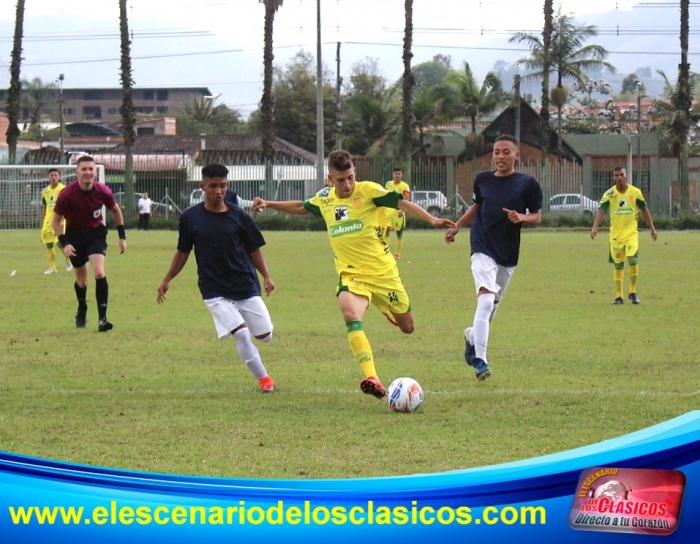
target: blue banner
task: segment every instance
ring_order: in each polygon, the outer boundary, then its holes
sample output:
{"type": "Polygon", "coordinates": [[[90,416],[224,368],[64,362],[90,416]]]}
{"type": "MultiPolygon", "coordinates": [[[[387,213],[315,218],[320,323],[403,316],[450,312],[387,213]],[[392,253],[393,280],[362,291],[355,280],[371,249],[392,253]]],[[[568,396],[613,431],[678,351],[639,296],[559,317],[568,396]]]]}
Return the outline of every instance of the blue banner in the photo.
{"type": "Polygon", "coordinates": [[[366,479],[274,480],[211,478],[135,472],[71,464],[0,452],[0,533],[3,543],[60,542],[139,543],[256,542],[354,543],[366,541],[434,539],[443,542],[489,541],[508,542],[587,542],[594,537],[597,544],[626,541],[640,534],[664,536],[664,542],[695,542],[700,531],[700,518],[693,510],[700,505],[700,411],[695,411],[644,430],[571,451],[500,465],[442,473],[366,479]]]}

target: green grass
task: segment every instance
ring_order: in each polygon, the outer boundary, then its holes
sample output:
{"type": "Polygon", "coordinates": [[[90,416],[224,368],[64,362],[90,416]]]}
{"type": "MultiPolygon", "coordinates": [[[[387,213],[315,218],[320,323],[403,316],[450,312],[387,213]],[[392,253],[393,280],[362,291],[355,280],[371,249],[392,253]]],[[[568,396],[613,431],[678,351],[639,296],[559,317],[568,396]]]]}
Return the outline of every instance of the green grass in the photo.
{"type": "Polygon", "coordinates": [[[613,306],[612,268],[607,262],[607,232],[593,242],[586,232],[555,232],[542,229],[524,233],[521,262],[491,331],[489,358],[495,376],[483,384],[464,363],[462,330],[472,319],[476,299],[469,269],[468,232],[461,233],[456,244],[447,247],[438,231],[408,231],[399,267],[417,317],[416,333],[404,336],[371,307],[364,322],[384,385],[403,374],[416,378],[427,392],[424,406],[415,415],[394,414],[381,402],[359,392],[361,373],[350,352],[334,294],[335,274],[326,234],[317,232],[267,232],[265,253],[277,288],[267,300],[276,329],[273,341],[258,347],[280,390],[265,396],[239,359],[233,341],[216,341],[212,318],[198,295],[194,257],[172,285],[166,305],[156,305],[156,289],[172,258],[177,235],[173,232],[130,232],[128,253],[118,256],[114,232],[107,262],[113,332],[97,334],[93,279],[88,290],[90,306],[88,329],[74,329],[73,274],[42,275],[47,263],[36,231],[4,231],[0,259],[0,450],[85,464],[158,472],[236,477],[305,478],[361,477],[445,471],[512,461],[578,447],[644,428],[697,408],[697,314],[700,298],[695,282],[700,232],[663,232],[654,244],[646,231],[640,235],[640,306],[613,306]]]}

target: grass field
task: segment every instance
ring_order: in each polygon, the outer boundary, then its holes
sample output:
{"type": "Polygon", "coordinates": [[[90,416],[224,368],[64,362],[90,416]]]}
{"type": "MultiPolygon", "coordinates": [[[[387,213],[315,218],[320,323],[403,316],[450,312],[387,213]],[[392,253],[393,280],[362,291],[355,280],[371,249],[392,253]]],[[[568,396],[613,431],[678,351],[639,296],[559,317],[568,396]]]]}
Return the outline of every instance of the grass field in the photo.
{"type": "Polygon", "coordinates": [[[492,330],[488,356],[495,376],[483,384],[464,363],[462,330],[472,319],[475,301],[468,257],[468,232],[461,233],[456,244],[447,247],[438,231],[408,231],[399,268],[416,314],[416,333],[404,336],[371,307],[364,321],[383,383],[405,374],[419,380],[427,395],[421,411],[408,415],[391,413],[386,404],[359,392],[360,371],[350,352],[334,294],[335,274],[325,233],[267,232],[265,253],[277,288],[267,300],[276,329],[272,343],[259,345],[262,356],[280,391],[265,396],[239,359],[233,340],[217,341],[210,315],[199,296],[193,255],[183,273],[173,281],[166,305],[156,305],[156,290],[174,252],[176,232],[130,232],[128,253],[119,256],[113,231],[106,270],[110,284],[110,317],[116,329],[98,335],[92,277],[89,289],[88,329],[74,329],[73,273],[43,276],[46,263],[38,231],[4,231],[0,257],[0,450],[85,464],[168,473],[263,478],[325,478],[394,475],[445,471],[517,460],[578,447],[640,429],[698,408],[698,313],[700,294],[696,284],[700,232],[662,232],[654,244],[646,230],[640,236],[640,306],[613,306],[612,268],[607,262],[607,232],[591,242],[587,232],[539,230],[524,232],[521,262],[492,330]]]}

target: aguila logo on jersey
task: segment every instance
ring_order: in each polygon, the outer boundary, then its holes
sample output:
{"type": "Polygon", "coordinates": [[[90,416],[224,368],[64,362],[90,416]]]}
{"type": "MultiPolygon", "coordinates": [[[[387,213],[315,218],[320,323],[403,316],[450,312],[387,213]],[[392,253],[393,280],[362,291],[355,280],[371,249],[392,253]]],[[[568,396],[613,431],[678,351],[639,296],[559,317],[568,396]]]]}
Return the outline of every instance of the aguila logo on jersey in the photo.
{"type": "Polygon", "coordinates": [[[349,211],[347,206],[338,206],[334,208],[334,217],[336,222],[347,220],[349,217],[349,211]]]}

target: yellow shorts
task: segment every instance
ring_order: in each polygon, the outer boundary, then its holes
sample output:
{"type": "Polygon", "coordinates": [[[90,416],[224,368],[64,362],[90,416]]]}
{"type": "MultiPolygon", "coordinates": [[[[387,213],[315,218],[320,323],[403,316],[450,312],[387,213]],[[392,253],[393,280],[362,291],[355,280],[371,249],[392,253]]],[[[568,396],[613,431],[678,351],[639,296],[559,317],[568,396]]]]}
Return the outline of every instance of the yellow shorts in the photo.
{"type": "Polygon", "coordinates": [[[51,225],[43,227],[41,231],[41,242],[45,244],[58,244],[58,239],[55,234],[51,225]]]}
{"type": "Polygon", "coordinates": [[[638,253],[638,236],[634,236],[624,240],[610,240],[610,254],[609,261],[612,263],[623,263],[626,258],[636,257],[638,253]]]}
{"type": "Polygon", "coordinates": [[[394,231],[402,231],[405,227],[406,222],[406,218],[405,214],[399,218],[397,211],[391,210],[394,212],[387,211],[386,216],[386,227],[394,231]]]}
{"type": "Polygon", "coordinates": [[[342,273],[337,288],[337,295],[344,290],[368,298],[385,316],[390,312],[394,314],[403,314],[411,311],[409,298],[398,274],[392,277],[382,277],[342,273]]]}

